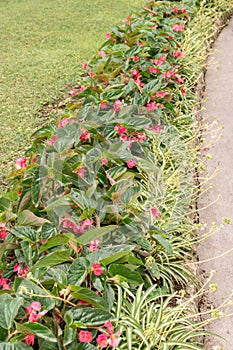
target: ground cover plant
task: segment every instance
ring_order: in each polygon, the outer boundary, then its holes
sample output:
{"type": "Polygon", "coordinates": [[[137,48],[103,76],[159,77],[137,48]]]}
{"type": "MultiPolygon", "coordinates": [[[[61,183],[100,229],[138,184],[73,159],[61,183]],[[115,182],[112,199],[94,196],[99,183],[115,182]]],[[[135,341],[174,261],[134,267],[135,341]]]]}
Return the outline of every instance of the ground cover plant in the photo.
{"type": "Polygon", "coordinates": [[[194,104],[194,82],[184,75],[188,67],[183,46],[189,25],[190,31],[199,10],[218,13],[219,7],[211,7],[193,2],[150,1],[140,11],[125,18],[123,25],[113,27],[112,32],[106,34],[106,40],[95,57],[85,64],[82,80],[71,93],[72,97],[59,118],[57,127],[49,125],[37,130],[33,135],[33,145],[15,164],[16,170],[9,175],[9,188],[0,200],[1,220],[1,280],[0,309],[2,317],[0,321],[0,349],[70,349],[88,350],[104,348],[131,349],[201,349],[202,324],[198,320],[184,287],[195,282],[193,275],[186,265],[192,259],[192,246],[195,241],[193,230],[194,225],[189,216],[195,190],[193,179],[195,153],[191,146],[194,138],[192,111],[194,104]]]}
{"type": "Polygon", "coordinates": [[[134,8],[143,4],[143,0],[116,1],[94,0],[77,1],[71,0],[64,2],[57,0],[51,1],[43,0],[37,1],[27,0],[23,1],[15,0],[1,0],[0,5],[0,45],[1,49],[0,68],[1,79],[0,84],[0,120],[1,124],[0,133],[1,140],[0,151],[1,162],[0,167],[0,182],[13,166],[13,159],[23,155],[25,150],[30,144],[30,134],[47,120],[47,116],[39,113],[44,105],[48,106],[66,91],[68,85],[75,84],[79,76],[81,64],[92,56],[97,50],[104,38],[104,32],[108,30],[113,22],[118,23],[134,8]]]}

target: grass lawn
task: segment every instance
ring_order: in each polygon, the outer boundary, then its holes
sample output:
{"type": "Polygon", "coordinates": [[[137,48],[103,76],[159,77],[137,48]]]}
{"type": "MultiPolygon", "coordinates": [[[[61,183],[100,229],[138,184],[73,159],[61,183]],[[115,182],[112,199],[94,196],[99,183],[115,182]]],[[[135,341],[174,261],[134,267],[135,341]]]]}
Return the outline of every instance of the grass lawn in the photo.
{"type": "Polygon", "coordinates": [[[9,171],[16,157],[20,156],[30,143],[30,135],[39,125],[43,124],[44,120],[40,112],[44,104],[49,104],[67,90],[67,85],[72,85],[77,79],[81,61],[85,62],[94,54],[105,37],[105,32],[110,30],[111,26],[118,23],[136,7],[143,4],[145,0],[54,0],[0,0],[0,140],[0,180],[9,171]]]}

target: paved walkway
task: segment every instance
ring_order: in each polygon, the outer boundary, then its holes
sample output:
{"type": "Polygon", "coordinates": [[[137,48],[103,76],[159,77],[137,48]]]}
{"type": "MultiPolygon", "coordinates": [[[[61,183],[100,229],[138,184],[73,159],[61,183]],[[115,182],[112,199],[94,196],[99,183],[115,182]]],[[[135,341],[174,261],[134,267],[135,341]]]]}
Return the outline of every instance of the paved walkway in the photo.
{"type": "MultiPolygon", "coordinates": [[[[212,223],[215,222],[220,226],[223,222],[223,218],[229,217],[232,222],[202,243],[198,248],[199,260],[209,259],[220,255],[233,247],[233,17],[229,24],[221,33],[214,45],[214,50],[218,49],[218,52],[214,52],[209,59],[206,78],[206,87],[205,98],[209,99],[204,103],[205,111],[203,111],[203,117],[209,116],[209,123],[219,118],[219,125],[224,125],[222,132],[223,136],[215,145],[210,147],[209,153],[213,155],[213,159],[207,161],[207,173],[210,175],[219,167],[219,174],[210,183],[214,183],[214,187],[199,199],[198,207],[201,208],[216,200],[220,193],[221,197],[216,203],[204,210],[199,211],[201,223],[207,223],[207,227],[211,227],[212,223]]],[[[211,283],[217,283],[217,291],[208,297],[214,307],[220,305],[233,292],[233,248],[229,253],[217,259],[199,265],[201,274],[207,274],[212,270],[216,271],[211,283]]],[[[225,341],[211,336],[205,340],[205,349],[212,350],[233,350],[233,315],[213,322],[208,328],[208,330],[218,334],[225,338],[225,341]]],[[[207,145],[212,140],[211,135],[207,137],[207,145]]],[[[231,306],[229,312],[233,313],[233,306],[231,306]]]]}

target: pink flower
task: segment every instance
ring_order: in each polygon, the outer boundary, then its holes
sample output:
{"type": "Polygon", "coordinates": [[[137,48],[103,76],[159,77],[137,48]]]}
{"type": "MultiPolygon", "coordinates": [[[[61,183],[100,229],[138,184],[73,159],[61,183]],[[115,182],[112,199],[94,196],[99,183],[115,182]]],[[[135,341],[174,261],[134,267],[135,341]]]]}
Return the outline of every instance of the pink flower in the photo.
{"type": "Polygon", "coordinates": [[[85,128],[82,132],[81,137],[80,135],[80,140],[83,141],[87,141],[90,137],[90,132],[86,129],[85,128]]]}
{"type": "Polygon", "coordinates": [[[107,107],[107,103],[104,101],[100,101],[100,107],[101,109],[105,109],[107,107]]]}
{"type": "Polygon", "coordinates": [[[120,140],[124,142],[128,140],[128,136],[126,135],[121,135],[120,138],[120,140]]]}
{"type": "Polygon", "coordinates": [[[183,32],[184,31],[184,27],[183,24],[179,23],[181,24],[175,23],[177,24],[174,24],[172,29],[174,30],[172,31],[179,32],[183,32]]]}
{"type": "Polygon", "coordinates": [[[167,92],[165,91],[159,91],[157,92],[156,93],[156,97],[163,98],[167,95],[167,92]]]}
{"type": "Polygon", "coordinates": [[[0,239],[1,239],[5,240],[7,236],[7,231],[5,223],[1,222],[0,223],[0,239]]]}
{"type": "Polygon", "coordinates": [[[187,95],[186,91],[183,85],[181,86],[179,87],[181,88],[179,88],[182,94],[185,96],[187,95]]]}
{"type": "Polygon", "coordinates": [[[92,340],[92,333],[88,331],[84,331],[82,329],[79,333],[79,341],[82,343],[90,343],[92,340]]]}
{"type": "Polygon", "coordinates": [[[93,224],[94,223],[92,219],[87,219],[83,220],[80,227],[83,229],[90,228],[93,224]]]}
{"type": "Polygon", "coordinates": [[[176,78],[176,81],[180,84],[182,84],[183,83],[185,79],[179,76],[176,78]]]}
{"type": "Polygon", "coordinates": [[[70,91],[69,93],[72,97],[78,94],[78,92],[76,91],[70,91]]]}
{"type": "Polygon", "coordinates": [[[11,288],[12,287],[8,284],[10,283],[4,283],[2,286],[2,290],[10,290],[11,288]]]}
{"type": "Polygon", "coordinates": [[[167,54],[162,56],[158,59],[151,59],[151,62],[156,65],[162,65],[165,61],[167,57],[167,54]]]}
{"type": "Polygon", "coordinates": [[[100,348],[104,348],[108,346],[109,345],[108,340],[108,335],[104,333],[103,333],[99,335],[98,334],[97,340],[96,338],[97,343],[100,348]]]}
{"type": "Polygon", "coordinates": [[[27,166],[26,161],[27,163],[27,161],[26,157],[24,157],[16,159],[15,168],[17,169],[26,168],[27,166]]]}
{"type": "Polygon", "coordinates": [[[93,268],[94,275],[99,276],[101,276],[103,273],[103,269],[101,267],[100,263],[94,263],[96,264],[92,264],[92,268],[93,268]]]}
{"type": "Polygon", "coordinates": [[[173,52],[173,57],[183,58],[185,56],[186,52],[184,51],[180,51],[178,50],[173,52]]]}
{"type": "Polygon", "coordinates": [[[105,35],[107,39],[111,39],[111,34],[107,32],[105,35]]]}
{"type": "Polygon", "coordinates": [[[139,142],[142,142],[146,140],[146,134],[142,133],[137,132],[139,133],[137,133],[137,138],[139,142]]]}
{"type": "Polygon", "coordinates": [[[70,120],[69,118],[64,118],[59,122],[58,127],[59,128],[63,128],[67,125],[70,120]]]}
{"type": "Polygon", "coordinates": [[[21,268],[23,267],[19,264],[17,262],[14,266],[14,267],[13,271],[18,273],[16,274],[21,277],[26,278],[27,276],[27,274],[29,270],[28,266],[25,266],[25,268],[21,268]]]}
{"type": "Polygon", "coordinates": [[[112,334],[111,333],[110,337],[108,341],[109,345],[113,347],[114,348],[116,348],[119,344],[120,340],[121,339],[117,337],[120,335],[120,332],[116,332],[118,333],[112,334]]]}
{"type": "Polygon", "coordinates": [[[140,72],[138,71],[140,70],[135,69],[131,71],[132,76],[135,78],[137,78],[138,77],[140,72]]]}
{"type": "Polygon", "coordinates": [[[154,74],[158,74],[159,73],[159,69],[156,67],[150,66],[149,68],[149,72],[154,74]]]}
{"type": "Polygon", "coordinates": [[[139,42],[137,42],[137,45],[140,47],[144,47],[144,44],[139,42]]]}
{"type": "Polygon", "coordinates": [[[92,77],[94,76],[94,72],[88,72],[88,74],[91,78],[92,77]]]}
{"type": "Polygon", "coordinates": [[[132,168],[137,164],[135,160],[129,160],[128,159],[127,166],[130,170],[132,168]]]}
{"type": "Polygon", "coordinates": [[[156,103],[154,102],[150,103],[148,103],[146,107],[148,110],[153,111],[157,109],[158,107],[156,103]]]}
{"type": "Polygon", "coordinates": [[[86,70],[88,66],[87,62],[86,64],[85,62],[82,66],[82,68],[86,70]]]}
{"type": "Polygon", "coordinates": [[[153,130],[157,133],[161,132],[162,130],[162,125],[160,124],[155,125],[152,129],[153,130]]]}
{"type": "Polygon", "coordinates": [[[116,100],[116,102],[114,104],[114,110],[115,112],[119,112],[121,109],[121,101],[120,100],[116,100]]]}
{"type": "Polygon", "coordinates": [[[53,146],[56,141],[56,136],[53,136],[49,141],[48,139],[48,144],[52,146],[53,146]]]}
{"type": "Polygon", "coordinates": [[[25,343],[28,345],[34,345],[35,337],[33,334],[27,334],[27,335],[24,339],[25,343]]]}
{"type": "Polygon", "coordinates": [[[210,150],[209,149],[208,147],[204,147],[203,150],[204,151],[206,152],[210,150]]]}
{"type": "Polygon", "coordinates": [[[176,77],[176,72],[172,70],[171,71],[167,71],[162,73],[162,78],[172,78],[176,77]]]}
{"type": "Polygon", "coordinates": [[[94,240],[89,243],[89,249],[94,252],[98,251],[99,249],[99,244],[100,240],[96,239],[98,240],[94,240]]]}
{"type": "Polygon", "coordinates": [[[106,165],[108,161],[107,158],[103,158],[101,161],[102,165],[106,165]]]}
{"type": "Polygon", "coordinates": [[[151,212],[154,218],[155,216],[156,219],[161,218],[161,215],[158,209],[156,208],[151,208],[151,212]]]}
{"type": "Polygon", "coordinates": [[[81,178],[85,178],[85,171],[84,167],[80,167],[76,172],[81,178]]]}
{"type": "Polygon", "coordinates": [[[102,58],[106,56],[106,52],[102,50],[100,51],[99,52],[100,57],[102,57],[102,58]]]}
{"type": "Polygon", "coordinates": [[[138,62],[140,59],[140,57],[138,56],[133,56],[132,59],[134,62],[138,62]]]}
{"type": "Polygon", "coordinates": [[[172,8],[172,12],[178,13],[179,11],[178,7],[176,6],[172,8]]]}
{"type": "Polygon", "coordinates": [[[112,334],[114,332],[114,328],[110,320],[108,320],[104,325],[104,326],[107,330],[108,333],[112,334]]]}
{"type": "Polygon", "coordinates": [[[83,91],[87,89],[87,86],[81,85],[79,89],[81,91],[83,91]]]}

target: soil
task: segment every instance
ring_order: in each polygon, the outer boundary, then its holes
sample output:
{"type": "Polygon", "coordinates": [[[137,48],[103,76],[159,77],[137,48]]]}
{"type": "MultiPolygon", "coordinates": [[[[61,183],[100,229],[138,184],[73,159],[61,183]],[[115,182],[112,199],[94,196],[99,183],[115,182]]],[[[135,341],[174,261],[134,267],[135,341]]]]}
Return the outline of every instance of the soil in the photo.
{"type": "Polygon", "coordinates": [[[216,292],[209,292],[202,301],[201,306],[201,312],[217,308],[227,300],[225,307],[220,310],[220,318],[210,323],[205,329],[219,335],[225,339],[213,336],[209,336],[205,337],[205,349],[212,350],[233,350],[233,306],[231,305],[233,288],[233,18],[231,18],[227,27],[221,32],[214,45],[212,53],[209,58],[206,76],[206,88],[203,101],[202,119],[214,128],[208,134],[203,136],[203,155],[207,160],[206,170],[200,174],[201,183],[205,176],[210,177],[217,172],[217,175],[208,182],[213,187],[203,193],[198,200],[199,221],[204,225],[205,229],[200,231],[201,236],[210,229],[216,231],[200,244],[197,250],[199,262],[206,261],[199,264],[199,273],[206,281],[206,277],[210,275],[213,269],[215,272],[210,283],[215,290],[215,283],[217,287],[216,292]],[[217,135],[215,131],[219,126],[221,131],[217,135]],[[219,136],[220,136],[216,143],[213,141],[219,136]],[[221,129],[221,124],[225,127],[221,129]]]}

